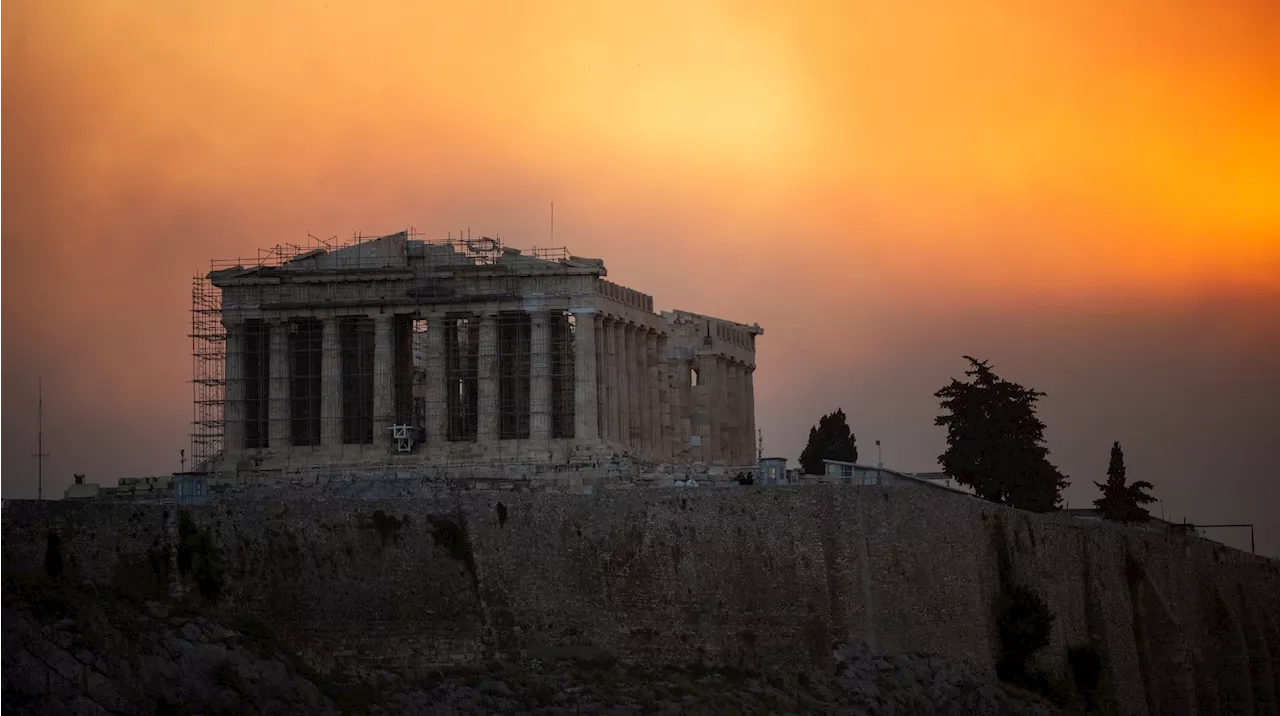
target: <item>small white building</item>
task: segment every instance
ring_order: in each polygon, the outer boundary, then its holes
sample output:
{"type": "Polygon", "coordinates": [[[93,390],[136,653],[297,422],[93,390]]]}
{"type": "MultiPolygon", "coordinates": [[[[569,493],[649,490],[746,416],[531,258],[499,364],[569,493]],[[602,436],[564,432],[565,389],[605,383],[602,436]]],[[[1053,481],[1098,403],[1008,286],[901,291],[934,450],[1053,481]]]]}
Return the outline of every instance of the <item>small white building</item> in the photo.
{"type": "Polygon", "coordinates": [[[64,492],[64,499],[90,499],[95,498],[99,495],[100,489],[99,485],[92,483],[85,484],[85,475],[81,474],[73,474],[74,481],[73,484],[68,486],[64,492]]]}
{"type": "Polygon", "coordinates": [[[176,473],[173,477],[175,503],[182,505],[197,505],[206,503],[208,494],[207,483],[207,475],[198,473],[176,473]]]}
{"type": "Polygon", "coordinates": [[[961,484],[955,479],[943,472],[924,472],[920,473],[906,473],[908,476],[919,479],[928,480],[934,484],[968,494],[972,495],[976,495],[976,490],[972,487],[961,484]]]}
{"type": "Polygon", "coordinates": [[[758,484],[771,486],[790,483],[787,467],[787,458],[772,457],[770,458],[761,458],[758,463],[758,484]]]}
{"type": "Polygon", "coordinates": [[[877,466],[869,466],[843,461],[824,459],[824,481],[861,486],[879,486],[930,487],[947,490],[959,494],[974,494],[972,489],[960,485],[943,473],[905,473],[877,466]]]}

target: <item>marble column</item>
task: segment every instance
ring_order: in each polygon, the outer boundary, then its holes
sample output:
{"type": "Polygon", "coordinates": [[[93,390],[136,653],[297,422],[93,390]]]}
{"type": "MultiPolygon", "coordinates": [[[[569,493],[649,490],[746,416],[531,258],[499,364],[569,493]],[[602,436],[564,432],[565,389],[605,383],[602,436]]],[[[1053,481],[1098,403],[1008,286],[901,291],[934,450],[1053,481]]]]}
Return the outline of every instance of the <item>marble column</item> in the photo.
{"type": "Polygon", "coordinates": [[[727,465],[730,461],[730,435],[733,431],[730,427],[730,422],[733,418],[728,405],[728,383],[730,379],[728,372],[728,360],[720,358],[716,366],[716,377],[720,379],[716,383],[716,398],[717,414],[719,414],[719,445],[716,449],[716,456],[727,465]]]}
{"type": "Polygon", "coordinates": [[[630,325],[625,322],[620,322],[617,328],[619,351],[619,358],[617,367],[619,380],[618,385],[619,402],[618,443],[628,447],[632,445],[630,437],[631,433],[632,377],[631,365],[634,354],[634,341],[631,337],[630,325]]]}
{"type": "Polygon", "coordinates": [[[649,396],[646,418],[647,446],[650,454],[656,457],[660,454],[661,436],[661,412],[659,382],[660,370],[659,365],[658,336],[657,331],[649,330],[645,332],[646,346],[646,360],[648,372],[647,388],[649,396]]]}
{"type": "Polygon", "coordinates": [[[745,434],[745,421],[743,416],[742,383],[742,364],[736,360],[731,363],[731,374],[732,378],[729,387],[731,392],[732,420],[732,438],[731,443],[732,461],[734,465],[742,465],[746,462],[744,442],[745,434]]]}
{"type": "Polygon", "coordinates": [[[633,432],[635,436],[636,446],[639,451],[647,454],[650,448],[649,441],[649,422],[648,418],[650,411],[649,370],[649,357],[647,349],[647,328],[637,325],[635,334],[636,348],[634,367],[637,384],[635,391],[636,404],[633,413],[636,422],[633,432]]]}
{"type": "Polygon", "coordinates": [[[430,448],[441,448],[446,444],[447,428],[445,335],[447,321],[443,315],[433,314],[427,318],[425,373],[426,371],[425,424],[425,443],[430,448]]]}
{"type": "Polygon", "coordinates": [[[389,447],[392,442],[391,427],[395,420],[395,364],[394,315],[379,314],[374,317],[375,335],[374,351],[373,444],[380,447],[389,447]]]}
{"type": "Polygon", "coordinates": [[[667,336],[659,334],[657,338],[658,376],[658,454],[661,458],[668,459],[672,454],[673,445],[672,430],[671,379],[666,353],[667,349],[667,336]]]}
{"type": "Polygon", "coordinates": [[[720,460],[727,464],[731,463],[731,441],[732,429],[731,424],[732,418],[731,407],[729,403],[730,395],[729,387],[731,382],[730,365],[727,359],[721,358],[717,368],[719,378],[717,392],[718,411],[720,416],[720,443],[717,453],[720,460]]]}
{"type": "Polygon", "coordinates": [[[286,450],[290,444],[291,426],[291,410],[289,368],[289,322],[282,320],[274,320],[268,323],[270,352],[269,365],[270,375],[268,425],[268,446],[274,450],[281,451],[286,450]]]}
{"type": "Polygon", "coordinates": [[[498,335],[497,316],[493,314],[485,314],[480,317],[478,344],[478,417],[477,440],[482,443],[499,440],[498,399],[499,384],[498,375],[498,335]]]}
{"type": "Polygon", "coordinates": [[[727,383],[727,389],[729,393],[730,437],[728,444],[730,451],[730,463],[738,467],[746,462],[743,449],[743,439],[744,433],[742,415],[741,386],[741,363],[732,360],[729,367],[730,379],[727,383]]]}
{"type": "Polygon", "coordinates": [[[731,388],[732,378],[730,362],[722,357],[718,367],[718,372],[721,379],[719,382],[718,397],[721,418],[720,425],[721,444],[718,453],[721,460],[727,464],[732,463],[732,443],[733,429],[732,424],[733,418],[731,400],[731,388]]]}
{"type": "Polygon", "coordinates": [[[644,385],[641,366],[643,361],[642,341],[640,339],[639,326],[629,324],[627,333],[628,407],[628,444],[636,451],[642,450],[642,428],[640,419],[643,408],[642,396],[644,392],[644,385]]]}
{"type": "Polygon", "coordinates": [[[694,410],[694,390],[691,385],[692,375],[692,367],[689,360],[669,358],[669,364],[672,374],[671,408],[672,412],[672,459],[678,462],[691,461],[690,442],[693,431],[692,411],[694,410]]]}
{"type": "Polygon", "coordinates": [[[754,365],[749,365],[745,372],[746,410],[751,451],[751,461],[754,465],[758,458],[758,440],[756,424],[756,414],[754,398],[754,365]]]}
{"type": "Polygon", "coordinates": [[[616,396],[613,385],[614,377],[612,367],[616,354],[612,329],[613,319],[607,316],[601,316],[600,327],[600,339],[599,347],[602,359],[599,369],[600,390],[602,398],[601,419],[601,437],[603,441],[611,443],[614,439],[614,425],[616,421],[616,396]]]}
{"type": "Polygon", "coordinates": [[[716,371],[717,357],[713,354],[698,355],[697,362],[698,385],[694,392],[693,412],[697,415],[692,426],[693,434],[701,436],[701,446],[696,452],[696,459],[709,463],[714,461],[718,430],[718,425],[714,399],[714,389],[717,382],[716,371]]]}
{"type": "Polygon", "coordinates": [[[726,359],[724,367],[726,375],[724,396],[726,420],[725,425],[725,464],[736,465],[738,456],[737,444],[740,438],[740,432],[738,428],[737,402],[736,398],[737,368],[736,362],[726,359]]]}
{"type": "Polygon", "coordinates": [[[323,319],[322,325],[321,428],[321,443],[325,446],[341,446],[343,437],[342,422],[343,418],[342,405],[341,357],[340,344],[340,323],[337,318],[329,317],[323,319]]]}
{"type": "Polygon", "coordinates": [[[649,377],[646,328],[642,326],[637,326],[635,335],[636,341],[636,352],[635,369],[637,377],[637,385],[636,408],[634,412],[636,423],[635,431],[638,449],[643,453],[647,453],[649,437],[648,432],[649,425],[648,418],[650,407],[649,377]]]}
{"type": "Polygon", "coordinates": [[[746,372],[746,365],[739,362],[737,369],[733,375],[733,402],[737,403],[737,439],[735,443],[737,447],[737,465],[750,465],[753,460],[751,460],[751,433],[746,422],[746,383],[744,379],[746,372]]]}
{"type": "Polygon", "coordinates": [[[574,410],[575,422],[574,437],[578,444],[589,444],[597,442],[599,436],[598,431],[597,403],[596,334],[597,315],[594,307],[585,307],[572,310],[575,317],[574,345],[575,349],[575,403],[574,410]]]}
{"type": "Polygon", "coordinates": [[[709,462],[716,462],[716,448],[719,441],[719,417],[716,408],[716,387],[718,383],[716,376],[716,367],[717,357],[713,355],[699,356],[698,365],[698,385],[701,389],[698,399],[699,409],[703,410],[704,423],[701,432],[703,436],[703,460],[709,462]]]}
{"type": "Polygon", "coordinates": [[[605,316],[597,314],[592,323],[595,348],[595,362],[597,393],[597,437],[602,441],[607,441],[608,437],[607,428],[607,369],[605,316]]]}
{"type": "Polygon", "coordinates": [[[530,440],[547,442],[551,436],[552,390],[551,369],[551,355],[549,315],[545,310],[529,311],[531,326],[530,349],[531,353],[530,372],[530,440]]]}
{"type": "Polygon", "coordinates": [[[736,438],[736,433],[734,429],[733,396],[733,363],[727,359],[722,359],[720,367],[722,378],[720,391],[718,396],[721,403],[721,434],[722,442],[719,455],[726,465],[733,465],[735,452],[733,442],[736,438]]]}
{"type": "Polygon", "coordinates": [[[226,349],[224,375],[225,381],[223,415],[224,424],[223,453],[226,457],[237,458],[243,453],[245,438],[245,389],[244,373],[245,323],[225,323],[226,349]]]}
{"type": "Polygon", "coordinates": [[[610,318],[606,328],[608,343],[607,348],[608,352],[606,370],[608,385],[607,397],[608,401],[608,441],[617,444],[621,442],[620,414],[621,410],[621,383],[620,368],[622,353],[622,348],[620,344],[620,323],[614,318],[610,318]]]}
{"type": "Polygon", "coordinates": [[[756,446],[756,436],[754,424],[754,405],[751,394],[752,368],[751,364],[742,364],[740,375],[741,413],[745,438],[744,444],[745,450],[745,464],[755,465],[757,461],[756,446]]]}

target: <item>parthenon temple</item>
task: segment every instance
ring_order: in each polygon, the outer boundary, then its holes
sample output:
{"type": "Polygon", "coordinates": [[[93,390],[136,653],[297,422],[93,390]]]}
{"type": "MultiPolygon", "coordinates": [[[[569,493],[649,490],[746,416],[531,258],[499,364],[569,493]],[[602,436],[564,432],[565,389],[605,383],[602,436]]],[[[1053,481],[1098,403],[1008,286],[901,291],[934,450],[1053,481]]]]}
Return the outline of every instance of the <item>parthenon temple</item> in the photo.
{"type": "Polygon", "coordinates": [[[567,464],[619,454],[650,462],[753,465],[756,461],[754,396],[755,344],[762,328],[685,311],[655,312],[652,296],[609,281],[603,260],[573,256],[563,249],[520,251],[493,239],[426,241],[404,232],[331,248],[275,248],[253,261],[231,261],[196,279],[193,338],[196,344],[196,425],[192,459],[210,472],[327,464],[567,464]]]}

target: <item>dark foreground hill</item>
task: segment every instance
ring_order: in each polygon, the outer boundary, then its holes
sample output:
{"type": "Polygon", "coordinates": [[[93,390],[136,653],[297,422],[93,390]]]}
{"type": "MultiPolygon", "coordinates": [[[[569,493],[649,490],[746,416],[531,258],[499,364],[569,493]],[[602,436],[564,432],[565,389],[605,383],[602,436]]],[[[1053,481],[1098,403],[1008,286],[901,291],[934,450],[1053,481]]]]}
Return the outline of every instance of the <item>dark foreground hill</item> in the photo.
{"type": "Polygon", "coordinates": [[[196,610],[173,603],[124,599],[110,592],[60,580],[9,577],[3,591],[3,707],[5,714],[308,714],[934,714],[1062,714],[1036,696],[1012,690],[966,666],[923,655],[877,655],[857,646],[837,648],[832,670],[783,680],[738,671],[644,666],[626,661],[531,660],[435,673],[430,678],[410,680],[389,671],[366,671],[339,676],[319,674],[279,646],[269,631],[256,620],[212,619],[196,610]]]}

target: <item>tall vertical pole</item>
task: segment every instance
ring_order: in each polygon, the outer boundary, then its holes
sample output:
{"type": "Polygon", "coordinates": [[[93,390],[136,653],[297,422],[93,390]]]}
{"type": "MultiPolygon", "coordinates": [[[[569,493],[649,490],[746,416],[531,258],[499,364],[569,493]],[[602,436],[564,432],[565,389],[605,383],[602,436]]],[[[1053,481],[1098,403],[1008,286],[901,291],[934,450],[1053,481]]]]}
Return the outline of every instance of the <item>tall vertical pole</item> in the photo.
{"type": "Polygon", "coordinates": [[[878,457],[878,467],[883,468],[881,441],[876,439],[875,443],[877,447],[878,457]]]}
{"type": "Polygon", "coordinates": [[[43,473],[42,466],[44,454],[42,444],[42,377],[38,379],[38,446],[37,450],[38,468],[38,500],[42,500],[42,479],[43,473]]]}
{"type": "Polygon", "coordinates": [[[37,457],[38,463],[38,500],[42,500],[43,464],[43,457],[49,456],[43,452],[42,438],[43,434],[42,427],[42,408],[43,404],[42,395],[42,377],[38,379],[38,435],[37,452],[33,456],[37,457]]]}

